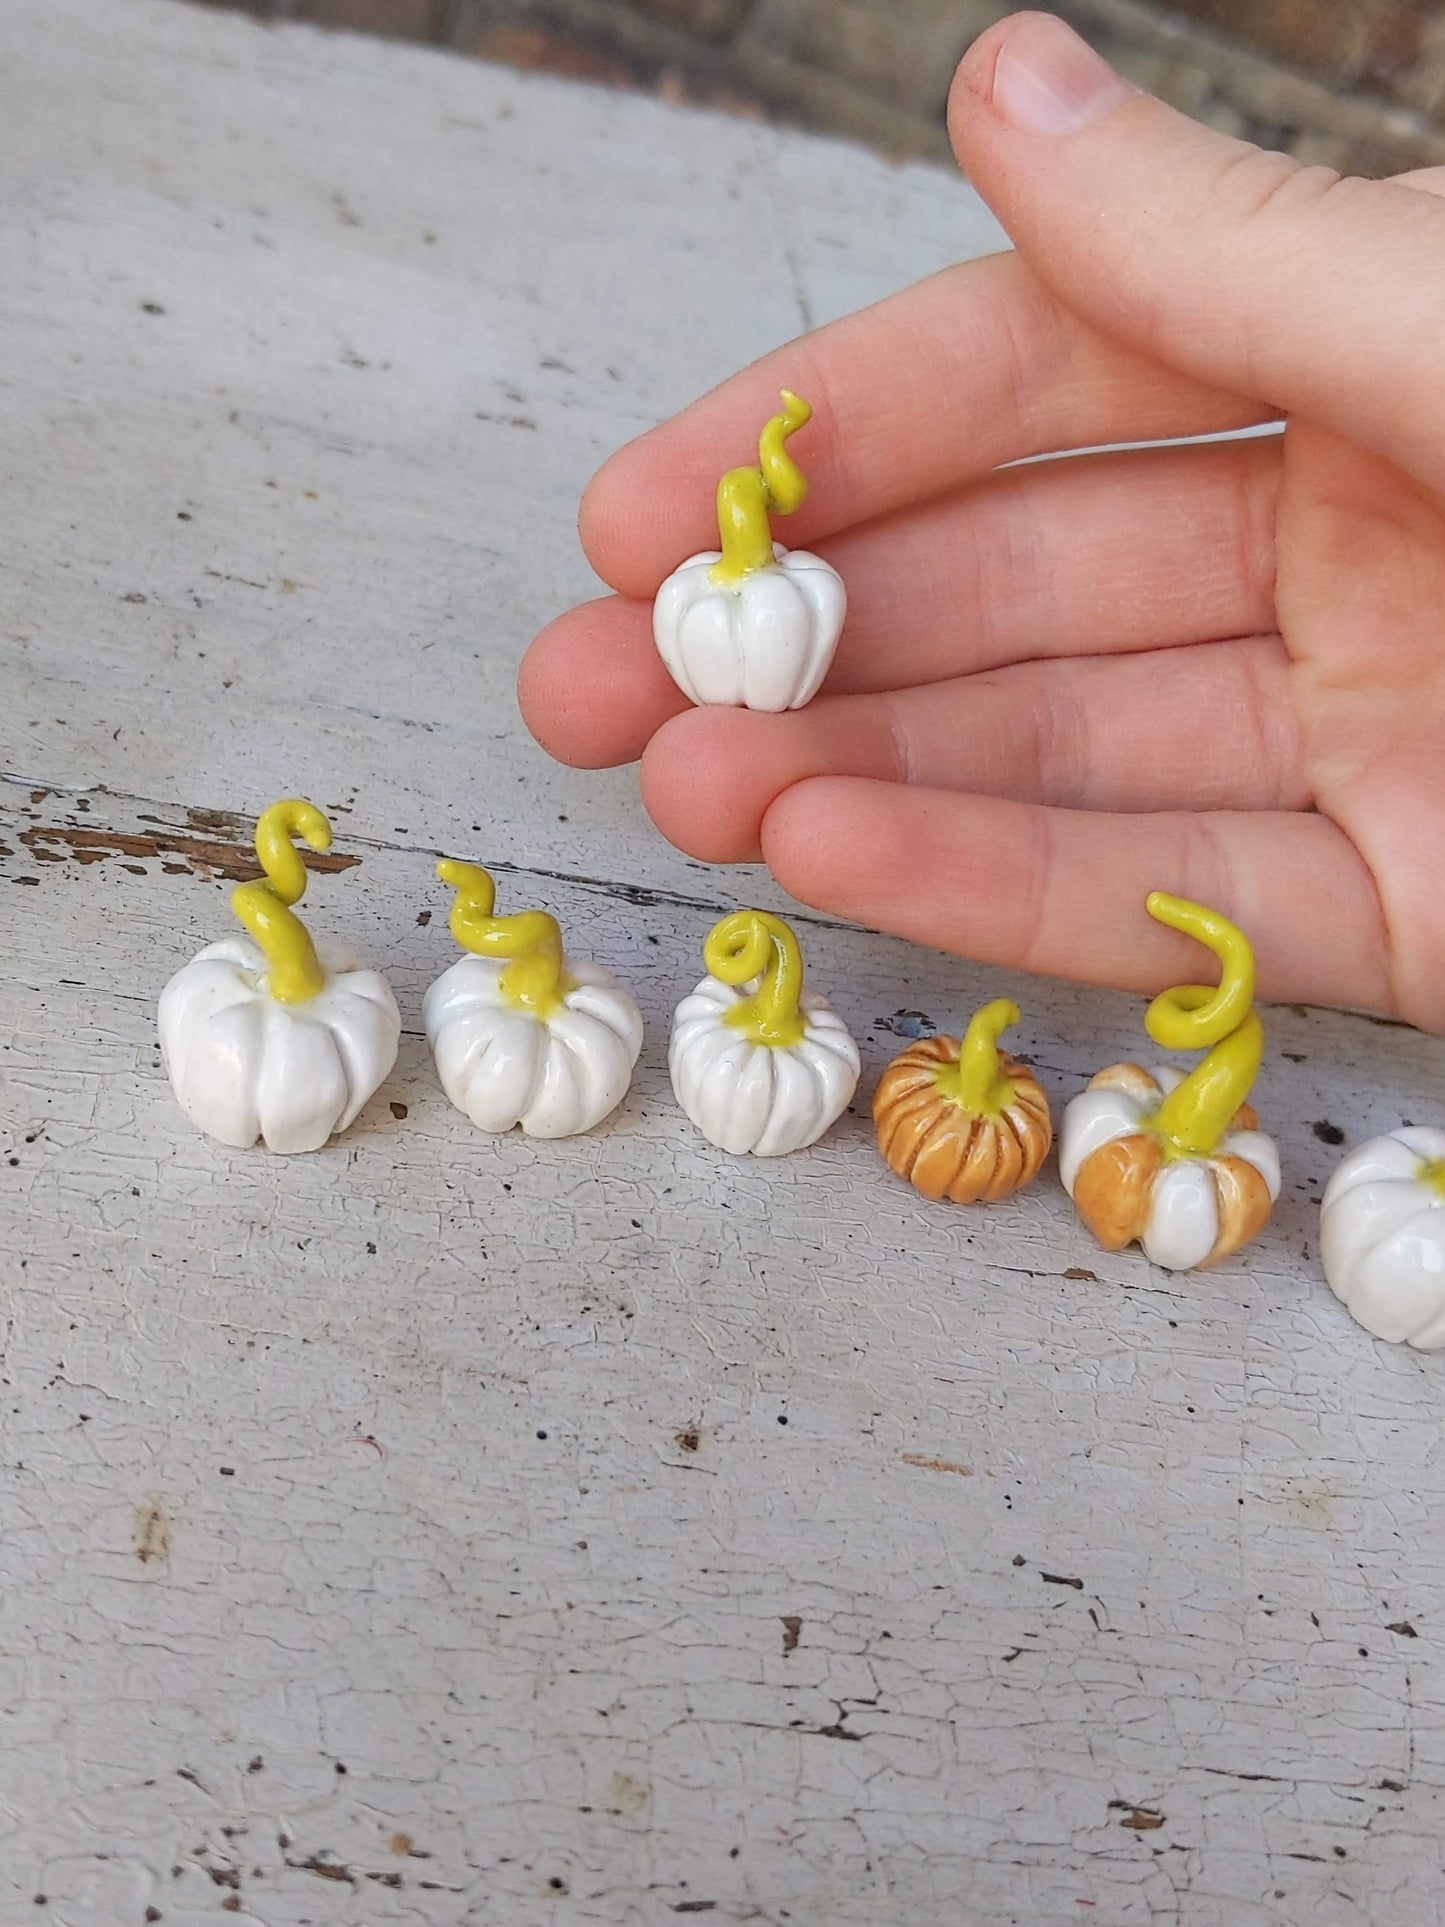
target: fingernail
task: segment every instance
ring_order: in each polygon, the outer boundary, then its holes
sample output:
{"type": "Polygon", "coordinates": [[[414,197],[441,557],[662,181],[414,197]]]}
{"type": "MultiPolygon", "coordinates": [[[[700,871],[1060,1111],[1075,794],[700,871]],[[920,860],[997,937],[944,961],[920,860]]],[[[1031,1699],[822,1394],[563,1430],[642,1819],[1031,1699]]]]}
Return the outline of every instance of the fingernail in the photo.
{"type": "Polygon", "coordinates": [[[1040,13],[1020,18],[999,51],[994,70],[991,98],[995,109],[1019,131],[1034,135],[1059,136],[1077,131],[1097,120],[1136,91],[1060,19],[1040,13]]]}

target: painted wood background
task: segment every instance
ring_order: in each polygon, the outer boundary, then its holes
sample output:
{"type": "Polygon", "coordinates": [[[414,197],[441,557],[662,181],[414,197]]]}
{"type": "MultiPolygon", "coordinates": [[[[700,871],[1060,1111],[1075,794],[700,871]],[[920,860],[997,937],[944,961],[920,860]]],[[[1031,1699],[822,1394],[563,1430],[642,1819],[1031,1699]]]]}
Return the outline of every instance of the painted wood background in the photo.
{"type": "MultiPolygon", "coordinates": [[[[1445,1799],[1441,1363],[1375,1344],[1331,1299],[1312,1263],[1316,1204],[1340,1138],[1439,1113],[1445,1046],[1394,1027],[1304,1009],[1275,1011],[1261,1106],[1282,1137],[1288,1178],[1277,1221],[1244,1261],[1186,1279],[1096,1251],[1074,1227],[1055,1178],[986,1216],[925,1206],[881,1168],[862,1107],[814,1154],[757,1167],[713,1154],[680,1120],[665,1082],[666,1023],[717,912],[768,892],[753,873],[701,869],[649,831],[628,776],[561,772],[528,743],[511,696],[516,655],[541,620],[590,588],[571,522],[597,458],[747,356],[999,237],[961,184],[837,146],[402,48],[144,0],[2,0],[0,47],[0,903],[0,1922],[83,1927],[719,1921],[879,1927],[965,1922],[1430,1925],[1440,1919],[1445,1799]],[[184,1126],[157,1066],[152,1013],[165,977],[226,924],[225,880],[248,871],[247,818],[298,789],[334,812],[339,862],[312,885],[313,925],[351,935],[394,979],[407,1025],[399,1067],[346,1140],[306,1160],[226,1153],[184,1126]],[[418,1028],[421,990],[450,959],[436,852],[498,862],[509,904],[542,903],[639,991],[650,1029],[634,1093],[610,1127],[577,1143],[485,1142],[444,1105],[418,1028]]],[[[946,1026],[1001,983],[991,974],[805,916],[811,966],[864,1041],[866,1079],[924,1022],[946,1026]]],[[[1139,1001],[1033,983],[1021,1043],[1058,1097],[1139,1042],[1139,1001]]]]}

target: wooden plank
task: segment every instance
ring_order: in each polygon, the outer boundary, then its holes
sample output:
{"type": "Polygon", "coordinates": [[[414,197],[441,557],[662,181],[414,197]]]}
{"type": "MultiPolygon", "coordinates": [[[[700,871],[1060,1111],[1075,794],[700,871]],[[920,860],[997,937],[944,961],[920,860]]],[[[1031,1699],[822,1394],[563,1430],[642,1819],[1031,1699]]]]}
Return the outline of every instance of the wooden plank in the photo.
{"type": "MultiPolygon", "coordinates": [[[[1262,1101],[1289,1173],[1277,1221],[1244,1261],[1182,1280],[1092,1248],[1055,1181],[986,1215],[926,1207],[881,1169],[861,1106],[818,1151],[774,1167],[721,1159],[688,1132],[666,1087],[666,1022],[713,915],[760,890],[754,874],[691,865],[648,832],[629,779],[560,772],[525,741],[510,696],[515,655],[539,621],[589,587],[569,526],[578,489],[600,454],[749,353],[997,237],[958,184],[821,143],[400,49],[133,0],[54,0],[6,20],[0,428],[4,793],[0,1255],[0,1921],[164,1922],[343,1923],[781,1921],[820,1923],[1389,1921],[1419,1927],[1438,1917],[1441,1787],[1439,1363],[1374,1344],[1332,1302],[1311,1259],[1331,1140],[1438,1113],[1442,1045],[1341,1014],[1275,1011],[1262,1101]],[[168,972],[221,928],[249,812],[297,787],[333,809],[346,869],[316,879],[314,924],[351,935],[394,980],[407,1024],[398,1069],[345,1141],[306,1160],[226,1153],[185,1128],[155,1062],[153,1001],[168,972]],[[508,901],[544,903],[637,989],[649,1028],[635,1091],[610,1127],[573,1144],[483,1141],[443,1102],[418,1028],[421,990],[451,956],[430,864],[439,850],[499,861],[508,901]]],[[[944,1026],[1001,983],[994,974],[805,917],[812,967],[864,1041],[865,1088],[919,1014],[944,1026]]],[[[1139,1042],[1137,1001],[1036,983],[1021,1040],[1058,1098],[1139,1042]]]]}

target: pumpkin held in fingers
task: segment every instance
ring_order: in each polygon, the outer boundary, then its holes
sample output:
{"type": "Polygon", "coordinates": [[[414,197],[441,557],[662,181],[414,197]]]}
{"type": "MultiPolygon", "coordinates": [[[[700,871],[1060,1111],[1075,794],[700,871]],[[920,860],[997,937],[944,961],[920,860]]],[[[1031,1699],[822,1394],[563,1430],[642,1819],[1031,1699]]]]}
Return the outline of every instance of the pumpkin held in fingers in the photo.
{"type": "Polygon", "coordinates": [[[690,556],[661,585],[653,606],[653,637],[667,671],[694,704],[743,706],[757,711],[778,712],[803,707],[815,695],[831,664],[846,614],[846,592],[840,575],[820,556],[801,550],[788,551],[773,540],[769,515],[793,513],[806,497],[807,481],[784,443],[811,419],[812,409],[799,395],[782,391],[783,410],[766,424],[760,437],[758,464],[730,470],[718,484],[717,507],[720,548],[690,556]]]}
{"type": "Polygon", "coordinates": [[[1251,948],[1237,927],[1198,905],[1156,891],[1146,902],[1151,916],[1204,942],[1222,961],[1219,987],[1186,985],[1161,993],[1146,1013],[1145,1025],[1153,1041],[1171,1049],[1208,1047],[1209,1055],[1187,1076],[1167,1066],[1149,1071],[1129,1062],[1106,1068],[1067,1106],[1061,1130],[1060,1172],[1081,1218],[1104,1248],[1115,1251],[1137,1240],[1153,1263],[1181,1271],[1212,1264],[1247,1244],[1265,1225],[1281,1185],[1275,1141],[1259,1130],[1254,1112],[1245,1101],[1260,1067],[1264,1032],[1253,1006],[1254,968],[1251,948]]]}
{"type": "Polygon", "coordinates": [[[874,1096],[873,1111],[880,1150],[891,1168],[927,1198],[963,1203],[999,1200],[1029,1183],[1041,1167],[1053,1139],[1048,1099],[1030,1069],[996,1047],[1000,1033],[1018,1021],[1020,1011],[1010,1000],[999,999],[977,1012],[962,1041],[941,1035],[913,1043],[887,1065],[874,1096]]]}

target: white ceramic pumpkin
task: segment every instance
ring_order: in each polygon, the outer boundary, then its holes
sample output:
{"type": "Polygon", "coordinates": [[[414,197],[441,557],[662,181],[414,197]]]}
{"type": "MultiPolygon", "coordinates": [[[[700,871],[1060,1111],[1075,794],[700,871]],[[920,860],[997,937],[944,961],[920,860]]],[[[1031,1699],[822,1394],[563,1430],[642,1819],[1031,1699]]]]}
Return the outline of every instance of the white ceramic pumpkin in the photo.
{"type": "Polygon", "coordinates": [[[804,986],[801,953],[789,925],[768,913],[747,910],[722,919],[703,945],[708,974],[677,1007],[668,1064],[675,1094],[684,1112],[710,1142],[731,1153],[778,1157],[814,1144],[847,1107],[860,1077],[858,1046],[826,1000],[804,986]]]}
{"type": "Polygon", "coordinates": [[[846,590],[837,572],[817,555],[774,545],[775,563],[730,582],[715,573],[723,557],[715,550],[690,557],[662,584],[653,607],[654,636],[660,655],[677,685],[694,704],[743,706],[756,711],[777,712],[803,707],[817,693],[832,662],[846,612],[846,590]]]}
{"type": "Polygon", "coordinates": [[[159,1003],[159,1035],[164,1062],[181,1109],[207,1134],[241,1149],[262,1141],[272,1151],[287,1154],[313,1151],[347,1128],[390,1071],[397,1055],[401,1017],[387,981],[342,944],[315,944],[290,908],[304,893],[307,873],[291,838],[299,833],[316,850],[330,846],[330,828],[321,812],[301,800],[287,800],[266,811],[258,822],[255,845],[267,880],[237,886],[231,903],[252,936],[225,939],[205,948],[167,983],[159,1003]]]}
{"type": "Polygon", "coordinates": [[[1324,1193],[1321,1211],[1320,1253],[1328,1283],[1356,1320],[1377,1337],[1425,1351],[1445,1350],[1445,1128],[1404,1127],[1359,1145],[1338,1165],[1324,1193]]]}
{"type": "Polygon", "coordinates": [[[1131,1062],[1107,1067],[1066,1107],[1059,1136],[1060,1176],[1082,1219],[1105,1249],[1117,1250],[1137,1239],[1152,1262],[1171,1270],[1188,1270],[1214,1263],[1247,1243],[1266,1223],[1280,1188],[1280,1159],[1273,1139],[1258,1130],[1254,1112],[1244,1101],[1262,1061],[1263,1031],[1253,1007],[1253,955],[1243,933],[1216,912],[1157,891],[1146,900],[1151,916],[1204,942],[1222,960],[1219,986],[1186,985],[1161,993],[1146,1013],[1146,1028],[1155,1042],[1174,1049],[1209,1047],[1209,1054],[1187,1076],[1168,1066],[1148,1071],[1131,1062]]]}
{"type": "Polygon", "coordinates": [[[589,1131],[613,1111],[628,1089],[644,1031],[638,1005],[605,968],[565,958],[556,920],[537,910],[500,918],[493,915],[495,892],[491,875],[476,865],[443,861],[437,873],[457,890],[450,929],[468,953],[430,986],[424,1001],[424,1019],[443,1087],[450,1101],[480,1129],[501,1133],[518,1126],[527,1135],[552,1139],[589,1131]]]}
{"type": "Polygon", "coordinates": [[[837,572],[822,558],[803,550],[788,551],[772,540],[768,512],[790,512],[804,500],[806,481],[782,444],[811,417],[809,405],[783,390],[783,413],[769,421],[759,441],[759,466],[729,471],[718,486],[718,514],[721,548],[691,556],[663,582],[653,605],[653,634],[660,656],[677,684],[694,704],[744,706],[757,711],[776,712],[803,707],[820,688],[833,658],[846,614],[846,590],[837,572]]]}

